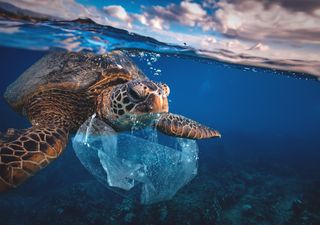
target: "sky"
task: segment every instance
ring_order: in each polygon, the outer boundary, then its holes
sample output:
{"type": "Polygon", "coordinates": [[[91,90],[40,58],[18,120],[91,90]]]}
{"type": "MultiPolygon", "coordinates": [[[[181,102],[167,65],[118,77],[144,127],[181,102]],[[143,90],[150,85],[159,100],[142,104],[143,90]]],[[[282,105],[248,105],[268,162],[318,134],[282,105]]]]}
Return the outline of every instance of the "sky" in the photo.
{"type": "Polygon", "coordinates": [[[171,1],[163,0],[62,0],[0,0],[0,2],[7,2],[21,8],[63,19],[89,18],[100,24],[109,25],[154,38],[162,42],[180,45],[186,45],[196,49],[203,55],[221,49],[232,52],[239,55],[244,54],[251,56],[277,60],[295,60],[318,61],[320,48],[320,2],[316,0],[197,0],[177,0],[171,1]]]}

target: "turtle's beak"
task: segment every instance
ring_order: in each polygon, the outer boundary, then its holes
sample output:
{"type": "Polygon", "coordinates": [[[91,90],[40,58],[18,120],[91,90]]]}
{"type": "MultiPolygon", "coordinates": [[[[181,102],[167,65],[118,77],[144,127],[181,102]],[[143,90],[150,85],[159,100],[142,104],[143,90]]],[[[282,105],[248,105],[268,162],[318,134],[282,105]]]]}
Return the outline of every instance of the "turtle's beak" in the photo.
{"type": "Polygon", "coordinates": [[[169,111],[168,102],[166,95],[153,93],[151,94],[150,94],[146,100],[147,107],[149,108],[149,112],[154,113],[162,113],[167,112],[169,111]]]}
{"type": "Polygon", "coordinates": [[[137,110],[143,113],[164,113],[169,111],[168,99],[166,95],[163,93],[151,93],[146,99],[146,100],[137,106],[136,109],[137,110]]]}

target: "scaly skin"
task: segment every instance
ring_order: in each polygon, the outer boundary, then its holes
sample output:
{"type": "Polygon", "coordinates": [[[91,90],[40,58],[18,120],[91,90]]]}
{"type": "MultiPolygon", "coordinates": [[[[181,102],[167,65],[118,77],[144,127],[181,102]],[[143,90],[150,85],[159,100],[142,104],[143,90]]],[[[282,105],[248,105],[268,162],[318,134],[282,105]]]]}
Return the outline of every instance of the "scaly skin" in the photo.
{"type": "Polygon", "coordinates": [[[38,92],[29,99],[30,104],[25,108],[25,112],[30,121],[33,126],[21,132],[17,131],[11,129],[11,138],[7,138],[7,141],[0,143],[0,192],[16,187],[39,170],[46,166],[60,155],[66,147],[69,133],[74,130],[83,123],[86,118],[90,114],[89,99],[81,102],[77,94],[68,91],[57,89],[38,92]],[[13,134],[16,132],[20,134],[17,135],[13,134]]]}

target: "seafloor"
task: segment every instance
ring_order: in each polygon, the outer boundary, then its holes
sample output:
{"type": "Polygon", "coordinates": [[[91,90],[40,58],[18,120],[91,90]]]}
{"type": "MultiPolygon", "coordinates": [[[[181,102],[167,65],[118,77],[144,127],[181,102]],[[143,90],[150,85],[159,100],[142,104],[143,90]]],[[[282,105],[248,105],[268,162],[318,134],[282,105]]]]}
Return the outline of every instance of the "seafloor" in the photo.
{"type": "Polygon", "coordinates": [[[317,163],[311,161],[307,162],[309,170],[305,168],[300,160],[288,160],[287,155],[259,153],[240,152],[236,153],[226,152],[218,141],[208,149],[200,142],[200,151],[199,175],[180,191],[172,200],[152,205],[144,206],[123,198],[110,191],[96,181],[83,168],[70,147],[57,161],[31,179],[18,189],[0,196],[1,225],[75,225],[104,224],[108,225],[127,224],[138,224],[142,225],[161,224],[201,225],[208,224],[239,225],[259,224],[264,225],[272,224],[283,225],[313,225],[320,224],[320,182],[317,163]]]}

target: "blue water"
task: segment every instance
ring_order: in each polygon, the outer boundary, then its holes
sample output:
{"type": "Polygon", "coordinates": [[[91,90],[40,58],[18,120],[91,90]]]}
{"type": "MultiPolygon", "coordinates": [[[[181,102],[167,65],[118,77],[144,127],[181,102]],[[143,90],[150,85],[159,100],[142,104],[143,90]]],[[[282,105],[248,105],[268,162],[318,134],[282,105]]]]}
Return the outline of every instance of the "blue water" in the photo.
{"type": "MultiPolygon", "coordinates": [[[[219,63],[160,55],[151,66],[161,70],[161,75],[155,75],[146,62],[151,56],[133,57],[140,68],[154,80],[165,82],[171,87],[170,110],[175,113],[180,113],[217,129],[223,134],[221,139],[206,140],[198,141],[200,152],[199,173],[196,179],[184,188],[170,201],[151,206],[142,206],[129,202],[116,194],[107,190],[95,180],[81,165],[70,146],[61,157],[17,189],[1,195],[1,224],[109,224],[112,217],[116,224],[138,224],[156,223],[160,216],[163,220],[160,224],[177,223],[189,220],[191,224],[211,224],[216,221],[220,224],[239,219],[256,224],[261,220],[269,224],[277,224],[280,215],[287,221],[300,221],[303,215],[308,214],[308,221],[320,221],[316,210],[319,205],[317,191],[320,177],[319,154],[320,140],[318,136],[320,127],[319,106],[316,104],[320,95],[319,82],[312,80],[298,79],[263,70],[249,70],[232,67],[219,63]],[[293,201],[303,201],[303,213],[298,216],[291,212],[293,201]],[[270,203],[275,205],[288,204],[279,209],[277,217],[266,211],[270,203]],[[240,212],[248,205],[255,208],[248,212],[240,212]],[[214,210],[212,204],[218,204],[221,208],[214,210]],[[246,218],[246,213],[253,214],[253,219],[246,218]],[[225,202],[219,198],[226,197],[232,198],[225,202]],[[186,210],[194,209],[185,216],[186,210]],[[207,210],[212,214],[206,217],[207,210]],[[212,213],[220,213],[218,217],[212,213]],[[24,217],[19,217],[20,212],[24,217]]],[[[8,48],[1,48],[1,92],[25,70],[46,53],[42,52],[8,48]]],[[[28,122],[16,113],[1,100],[1,131],[11,127],[18,128],[28,127],[28,122]]]]}
{"type": "MultiPolygon", "coordinates": [[[[127,50],[136,45],[137,49],[127,52],[138,66],[150,79],[167,83],[171,90],[169,102],[171,112],[181,114],[221,131],[222,138],[197,141],[199,146],[199,172],[195,179],[180,190],[172,200],[146,206],[122,197],[107,189],[83,168],[70,145],[61,157],[16,189],[0,194],[0,225],[73,224],[193,224],[225,224],[229,225],[266,224],[305,225],[320,224],[320,134],[320,83],[313,75],[301,74],[284,70],[280,71],[243,65],[236,65],[199,57],[190,50],[180,46],[171,46],[144,39],[125,39],[117,33],[103,33],[117,43],[131,43],[127,49],[123,44],[119,47],[127,50]]],[[[8,85],[14,81],[29,67],[46,54],[47,49],[62,47],[54,43],[50,46],[48,40],[35,38],[32,43],[23,41],[22,36],[3,34],[0,38],[1,42],[0,55],[0,95],[2,96],[8,85]],[[46,50],[41,51],[41,47],[46,46],[46,50]]],[[[30,126],[27,120],[12,110],[1,97],[0,106],[0,131],[4,132],[9,128],[25,128],[30,126]]],[[[24,36],[28,41],[35,30],[31,27],[24,36]]],[[[99,45],[93,45],[91,50],[97,53],[99,45]]],[[[118,49],[112,45],[107,45],[106,50],[118,49]]],[[[46,32],[40,24],[40,29],[46,36],[46,32]]],[[[78,33],[78,37],[87,38],[78,33]]],[[[73,26],[71,22],[66,26],[73,26]]]]}

